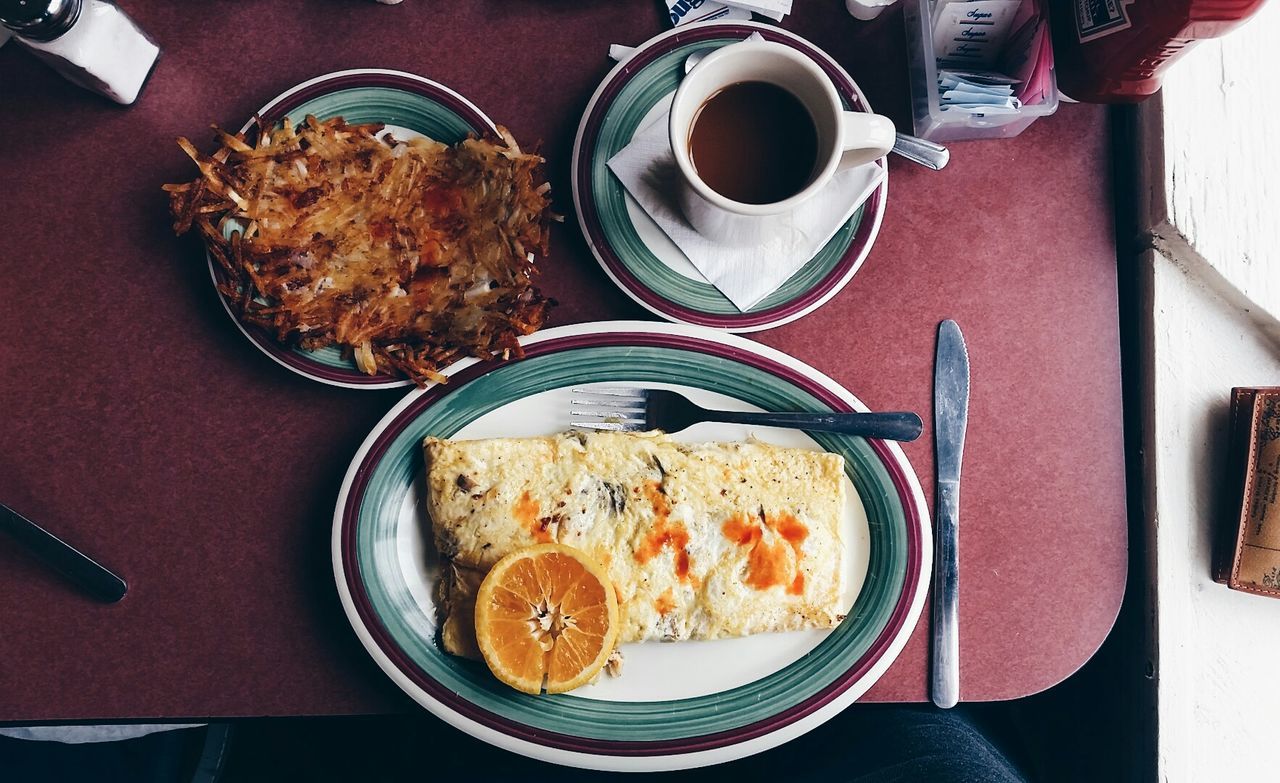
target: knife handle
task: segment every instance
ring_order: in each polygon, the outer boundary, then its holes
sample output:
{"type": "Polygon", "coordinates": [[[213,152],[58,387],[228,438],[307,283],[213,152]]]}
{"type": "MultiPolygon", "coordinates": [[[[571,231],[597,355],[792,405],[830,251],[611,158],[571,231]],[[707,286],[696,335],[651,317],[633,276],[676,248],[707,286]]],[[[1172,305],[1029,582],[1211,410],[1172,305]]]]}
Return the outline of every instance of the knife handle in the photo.
{"type": "Polygon", "coordinates": [[[938,707],[951,708],[959,701],[958,586],[958,534],[959,482],[938,482],[937,495],[935,570],[933,592],[932,664],[931,671],[932,681],[931,698],[938,707]]]}
{"type": "Polygon", "coordinates": [[[5,505],[0,504],[0,531],[6,532],[35,555],[100,601],[115,602],[123,598],[127,591],[127,585],[121,578],[92,559],[43,528],[5,505]]]}

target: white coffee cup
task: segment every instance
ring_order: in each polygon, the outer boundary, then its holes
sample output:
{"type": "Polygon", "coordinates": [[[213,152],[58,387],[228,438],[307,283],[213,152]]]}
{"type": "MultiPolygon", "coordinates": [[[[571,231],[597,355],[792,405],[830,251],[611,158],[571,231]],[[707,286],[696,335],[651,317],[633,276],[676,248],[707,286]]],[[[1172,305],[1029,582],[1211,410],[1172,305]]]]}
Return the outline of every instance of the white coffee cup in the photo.
{"type": "Polygon", "coordinates": [[[836,173],[886,156],[895,142],[895,128],[889,118],[865,112],[845,111],[836,88],[817,63],[797,49],[774,42],[749,40],[726,46],[706,56],[685,75],[674,96],[669,117],[670,140],[679,172],[678,203],[685,217],[700,234],[726,244],[759,244],[791,224],[791,214],[801,205],[822,190],[836,173]],[[720,90],[740,82],[768,82],[789,91],[808,109],[817,131],[817,159],[807,185],[794,195],[774,203],[752,204],[735,201],[717,192],[699,177],[690,154],[689,142],[692,125],[702,105],[720,90]]]}

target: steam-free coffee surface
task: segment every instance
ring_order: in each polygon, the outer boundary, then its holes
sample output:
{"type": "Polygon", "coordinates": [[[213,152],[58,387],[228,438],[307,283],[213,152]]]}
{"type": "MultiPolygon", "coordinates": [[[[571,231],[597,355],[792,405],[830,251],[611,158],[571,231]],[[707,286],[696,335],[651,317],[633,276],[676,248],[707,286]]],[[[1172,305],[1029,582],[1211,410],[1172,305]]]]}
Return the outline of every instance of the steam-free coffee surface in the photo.
{"type": "Polygon", "coordinates": [[[751,204],[767,204],[783,200],[801,191],[810,182],[817,154],[817,132],[809,111],[799,99],[783,88],[767,82],[749,81],[729,85],[707,98],[696,114],[689,133],[690,156],[699,177],[716,192],[734,201],[751,204]]]}

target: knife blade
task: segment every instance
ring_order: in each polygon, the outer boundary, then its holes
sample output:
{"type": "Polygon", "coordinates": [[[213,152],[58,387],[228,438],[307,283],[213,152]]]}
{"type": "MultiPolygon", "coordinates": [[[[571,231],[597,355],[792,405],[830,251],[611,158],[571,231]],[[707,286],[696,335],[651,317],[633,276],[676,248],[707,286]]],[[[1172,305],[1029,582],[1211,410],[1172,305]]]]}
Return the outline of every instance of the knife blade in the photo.
{"type": "Polygon", "coordinates": [[[39,558],[100,601],[115,602],[123,598],[128,589],[124,580],[72,546],[4,504],[0,504],[0,530],[7,533],[39,558]]]}
{"type": "Polygon", "coordinates": [[[954,320],[946,320],[939,325],[935,364],[934,391],[934,425],[936,481],[935,560],[932,620],[931,699],[940,708],[952,708],[959,700],[958,589],[959,585],[958,552],[959,492],[962,459],[967,423],[970,379],[968,355],[962,332],[954,320]]]}

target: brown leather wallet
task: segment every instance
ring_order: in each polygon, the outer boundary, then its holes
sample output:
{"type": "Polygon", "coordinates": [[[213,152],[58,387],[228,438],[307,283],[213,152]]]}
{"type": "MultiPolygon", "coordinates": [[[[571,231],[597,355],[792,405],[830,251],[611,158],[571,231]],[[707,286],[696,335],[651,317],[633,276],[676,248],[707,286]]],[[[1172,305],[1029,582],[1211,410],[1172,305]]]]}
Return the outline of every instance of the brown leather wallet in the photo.
{"type": "Polygon", "coordinates": [[[1229,479],[1231,488],[1229,507],[1224,515],[1231,523],[1223,525],[1216,549],[1215,579],[1233,589],[1280,598],[1280,387],[1232,388],[1229,479]]]}

